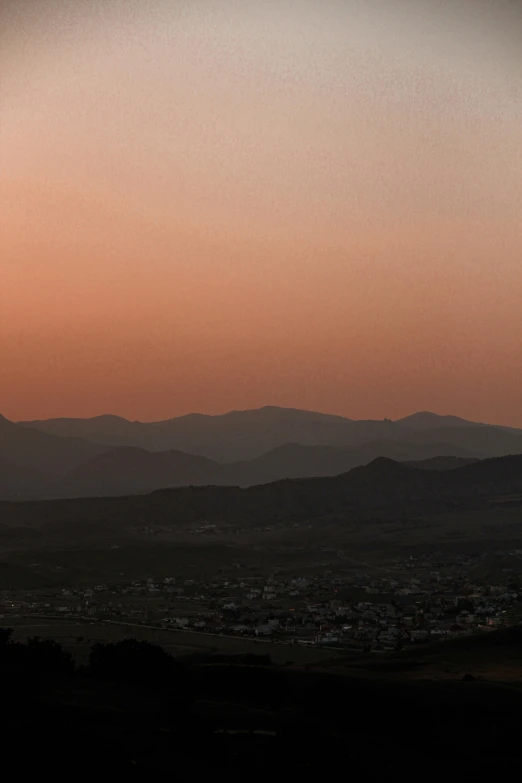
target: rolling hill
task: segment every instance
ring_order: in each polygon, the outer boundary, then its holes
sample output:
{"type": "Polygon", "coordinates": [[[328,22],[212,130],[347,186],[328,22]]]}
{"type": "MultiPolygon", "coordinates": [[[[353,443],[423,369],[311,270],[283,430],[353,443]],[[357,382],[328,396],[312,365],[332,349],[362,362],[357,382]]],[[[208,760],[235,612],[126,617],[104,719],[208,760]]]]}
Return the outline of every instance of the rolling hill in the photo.
{"type": "Polygon", "coordinates": [[[5,418],[0,415],[0,492],[2,497],[31,496],[46,494],[48,484],[70,470],[101,454],[105,450],[103,446],[75,437],[59,437],[31,428],[26,428],[5,418]]]}
{"type": "MultiPolygon", "coordinates": [[[[398,459],[405,457],[423,456],[434,451],[430,448],[375,443],[366,445],[355,450],[346,450],[328,446],[303,446],[296,444],[286,444],[251,460],[221,464],[215,461],[177,451],[151,452],[135,447],[111,449],[93,458],[46,485],[45,494],[50,497],[115,496],[141,494],[164,488],[188,486],[223,485],[246,487],[287,479],[338,475],[383,455],[398,459]]],[[[428,460],[421,463],[426,469],[443,467],[428,460]]],[[[410,459],[412,465],[418,464],[410,459]]]]}
{"type": "Polygon", "coordinates": [[[5,502],[0,505],[2,520],[6,525],[43,526],[75,523],[77,533],[86,523],[91,530],[107,530],[122,524],[148,525],[152,519],[156,525],[177,526],[197,522],[209,522],[246,527],[258,525],[287,524],[302,520],[327,519],[342,521],[346,514],[375,512],[396,514],[435,513],[455,508],[462,510],[479,507],[488,499],[522,493],[522,455],[485,460],[448,470],[427,470],[381,458],[336,477],[286,480],[247,488],[207,486],[165,489],[134,497],[110,498],[90,498],[19,503],[5,502]]]}
{"type": "MultiPolygon", "coordinates": [[[[183,573],[187,579],[195,571],[212,572],[219,568],[258,567],[261,558],[270,568],[326,565],[333,560],[343,566],[353,561],[364,567],[369,559],[431,551],[488,553],[519,546],[522,496],[522,455],[486,460],[457,468],[428,470],[381,458],[336,477],[293,479],[245,488],[229,486],[207,486],[164,489],[135,496],[78,498],[0,503],[0,562],[24,569],[17,576],[28,587],[37,586],[37,578],[69,584],[144,578],[157,574],[183,573]]],[[[3,580],[5,590],[10,582],[3,580]]]]}
{"type": "Polygon", "coordinates": [[[58,480],[49,484],[48,493],[52,496],[72,497],[138,494],[149,492],[164,487],[215,484],[224,483],[220,474],[221,466],[212,460],[176,451],[152,452],[136,447],[124,447],[107,451],[65,474],[58,480]]]}

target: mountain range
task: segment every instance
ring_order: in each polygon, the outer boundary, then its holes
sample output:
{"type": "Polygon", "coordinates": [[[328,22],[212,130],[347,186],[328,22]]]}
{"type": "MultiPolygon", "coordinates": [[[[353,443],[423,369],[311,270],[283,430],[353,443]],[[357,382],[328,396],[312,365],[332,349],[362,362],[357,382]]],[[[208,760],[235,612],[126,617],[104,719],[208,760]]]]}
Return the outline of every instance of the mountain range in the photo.
{"type": "Polygon", "coordinates": [[[14,530],[46,530],[74,536],[106,534],[123,526],[152,524],[175,529],[188,524],[205,522],[234,527],[250,528],[258,525],[289,525],[293,523],[319,521],[323,524],[357,518],[415,517],[427,513],[434,514],[494,507],[522,494],[522,454],[478,461],[449,469],[428,470],[382,458],[338,476],[285,480],[244,488],[233,486],[195,486],[164,489],[136,496],[101,498],[56,499],[43,502],[19,503],[3,502],[0,508],[3,524],[14,530]]]}
{"type": "Polygon", "coordinates": [[[219,416],[194,414],[154,423],[133,422],[116,416],[102,416],[89,419],[56,419],[14,423],[0,416],[0,498],[9,499],[121,495],[147,493],[159,488],[192,485],[238,485],[243,487],[290,478],[339,475],[382,456],[434,470],[461,466],[479,459],[522,453],[522,430],[472,422],[456,417],[423,412],[398,420],[353,420],[334,415],[266,406],[258,410],[236,411],[219,416]]]}
{"type": "Polygon", "coordinates": [[[149,578],[151,574],[185,573],[188,579],[199,569],[202,573],[223,568],[249,567],[257,569],[260,559],[271,569],[349,562],[365,565],[369,560],[428,551],[490,553],[520,546],[520,505],[522,497],[522,454],[463,463],[450,460],[448,469],[441,466],[446,460],[412,465],[381,458],[337,476],[284,480],[243,488],[236,486],[191,486],[157,490],[150,493],[113,497],[59,498],[25,502],[0,501],[0,587],[41,587],[47,584],[74,584],[149,578]]]}
{"type": "Polygon", "coordinates": [[[399,420],[353,420],[338,416],[294,409],[267,406],[256,410],[234,411],[216,416],[193,414],[156,422],[129,421],[117,416],[107,415],[86,419],[63,418],[40,421],[24,421],[21,425],[60,437],[77,437],[102,445],[116,447],[131,446],[153,451],[177,450],[211,459],[221,463],[252,459],[286,443],[296,443],[302,445],[326,445],[352,449],[373,441],[389,441],[405,444],[446,444],[467,453],[463,456],[499,456],[512,446],[513,440],[522,437],[522,430],[476,423],[452,416],[440,416],[425,411],[399,420]]]}

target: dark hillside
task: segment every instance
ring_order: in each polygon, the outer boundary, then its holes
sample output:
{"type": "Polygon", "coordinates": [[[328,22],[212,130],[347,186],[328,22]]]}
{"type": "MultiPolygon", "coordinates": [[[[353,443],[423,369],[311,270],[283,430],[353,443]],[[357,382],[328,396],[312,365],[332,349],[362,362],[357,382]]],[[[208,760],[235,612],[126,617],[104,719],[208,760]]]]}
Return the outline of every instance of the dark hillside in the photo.
{"type": "Polygon", "coordinates": [[[376,781],[392,775],[403,780],[417,780],[419,768],[427,779],[439,779],[449,771],[463,780],[476,780],[501,773],[514,777],[522,762],[519,738],[522,727],[522,694],[516,687],[480,682],[422,682],[383,676],[329,674],[287,666],[261,665],[256,660],[239,664],[207,662],[168,666],[168,656],[159,648],[132,640],[92,651],[92,665],[82,671],[74,671],[59,645],[34,640],[26,646],[7,642],[3,638],[0,662],[0,682],[10,720],[3,734],[4,743],[26,772],[64,774],[81,760],[82,773],[116,772],[137,780],[156,773],[186,781],[207,780],[217,775],[229,781],[245,780],[245,768],[251,781],[322,775],[327,764],[376,781]],[[162,664],[163,677],[151,677],[148,658],[162,664]],[[129,651],[129,666],[108,666],[115,657],[119,660],[129,651]]]}
{"type": "Polygon", "coordinates": [[[382,458],[337,477],[291,480],[242,489],[235,487],[193,487],[156,491],[149,495],[121,498],[62,500],[0,504],[0,511],[6,524],[40,528],[47,525],[72,525],[77,529],[83,526],[108,527],[121,525],[154,523],[173,527],[196,521],[210,521],[244,527],[327,517],[341,520],[348,511],[393,509],[394,513],[435,512],[454,507],[473,508],[498,496],[522,493],[522,455],[488,460],[446,471],[427,471],[382,458]]]}

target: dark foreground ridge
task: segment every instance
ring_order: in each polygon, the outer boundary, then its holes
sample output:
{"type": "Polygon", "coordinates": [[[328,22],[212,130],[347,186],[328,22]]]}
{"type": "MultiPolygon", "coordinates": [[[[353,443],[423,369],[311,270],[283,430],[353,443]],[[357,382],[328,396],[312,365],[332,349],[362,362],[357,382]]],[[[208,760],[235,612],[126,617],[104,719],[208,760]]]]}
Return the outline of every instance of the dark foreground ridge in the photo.
{"type": "MultiPolygon", "coordinates": [[[[32,639],[26,645],[10,642],[8,632],[0,635],[0,669],[4,710],[10,720],[2,739],[23,772],[64,774],[81,763],[81,775],[121,773],[134,780],[155,772],[184,781],[208,780],[216,777],[230,780],[279,780],[324,775],[325,766],[376,781],[395,774],[403,780],[437,779],[443,775],[468,780],[515,773],[522,763],[522,691],[506,682],[501,686],[467,677],[445,682],[409,680],[406,674],[396,676],[368,671],[336,674],[297,668],[290,663],[278,667],[262,656],[240,661],[229,658],[175,661],[160,648],[146,642],[127,641],[93,646],[88,666],[78,669],[58,644],[32,639]]],[[[511,630],[509,653],[520,656],[521,628],[511,630]]],[[[489,647],[495,645],[495,633],[488,634],[489,647]]]]}

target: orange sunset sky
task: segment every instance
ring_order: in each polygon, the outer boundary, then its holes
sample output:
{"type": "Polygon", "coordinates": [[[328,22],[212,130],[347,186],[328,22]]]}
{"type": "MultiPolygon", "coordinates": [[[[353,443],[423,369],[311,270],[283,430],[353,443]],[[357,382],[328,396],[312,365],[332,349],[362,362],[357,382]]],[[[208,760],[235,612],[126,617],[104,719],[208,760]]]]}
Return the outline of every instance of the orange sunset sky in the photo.
{"type": "Polygon", "coordinates": [[[270,404],[308,408],[360,418],[396,418],[423,409],[522,427],[522,4],[513,0],[256,0],[17,0],[2,0],[0,14],[0,412],[12,420],[111,413],[148,421],[196,411],[215,413],[270,404]]]}

